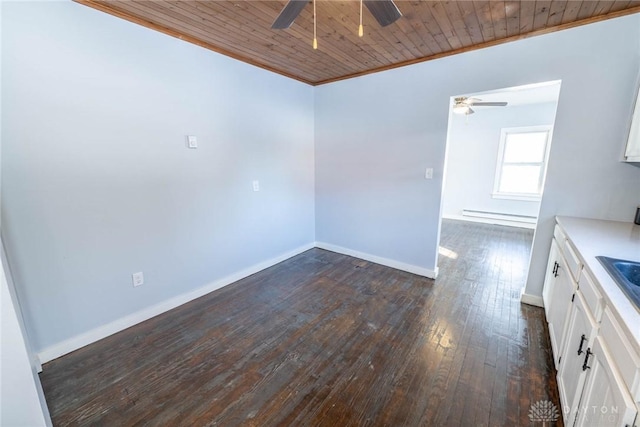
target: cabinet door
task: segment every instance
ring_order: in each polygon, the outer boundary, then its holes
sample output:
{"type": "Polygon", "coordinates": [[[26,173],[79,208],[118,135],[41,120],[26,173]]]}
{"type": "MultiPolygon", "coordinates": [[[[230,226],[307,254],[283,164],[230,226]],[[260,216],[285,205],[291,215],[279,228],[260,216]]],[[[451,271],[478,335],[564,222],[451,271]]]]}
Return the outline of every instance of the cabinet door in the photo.
{"type": "Polygon", "coordinates": [[[601,337],[596,337],[592,351],[587,362],[589,373],[580,404],[576,426],[582,426],[604,427],[613,426],[625,427],[633,425],[637,412],[634,402],[626,388],[617,369],[612,363],[613,359],[604,344],[601,337]]]}
{"type": "Polygon", "coordinates": [[[597,330],[596,323],[580,291],[577,291],[575,296],[566,334],[566,342],[559,365],[557,377],[563,416],[566,425],[573,425],[576,416],[588,369],[584,371],[583,364],[587,349],[592,348],[597,330]]]}
{"type": "Polygon", "coordinates": [[[559,255],[558,244],[555,238],[554,238],[551,245],[545,277],[542,294],[544,309],[545,307],[545,314],[548,320],[549,315],[550,299],[551,291],[556,278],[555,275],[556,267],[559,255]]]}
{"type": "Polygon", "coordinates": [[[572,299],[576,286],[571,277],[570,273],[562,256],[558,256],[558,264],[549,298],[549,306],[547,318],[555,366],[558,368],[558,362],[563,349],[564,337],[568,324],[569,316],[572,303],[572,299]]]}

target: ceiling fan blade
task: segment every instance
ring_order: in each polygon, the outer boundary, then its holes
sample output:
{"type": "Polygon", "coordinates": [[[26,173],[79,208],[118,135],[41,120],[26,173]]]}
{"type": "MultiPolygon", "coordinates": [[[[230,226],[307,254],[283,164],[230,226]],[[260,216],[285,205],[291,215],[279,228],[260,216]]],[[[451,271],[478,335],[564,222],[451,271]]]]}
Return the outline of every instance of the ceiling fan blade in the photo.
{"type": "Polygon", "coordinates": [[[364,4],[382,27],[384,27],[394,22],[402,16],[402,15],[398,8],[392,0],[364,0],[364,4]]]}
{"type": "Polygon", "coordinates": [[[473,102],[468,105],[479,106],[506,106],[509,104],[506,102],[473,102]]]}
{"type": "Polygon", "coordinates": [[[285,29],[289,28],[300,13],[307,4],[309,0],[289,0],[289,1],[282,10],[270,28],[274,29],[285,29]]]}

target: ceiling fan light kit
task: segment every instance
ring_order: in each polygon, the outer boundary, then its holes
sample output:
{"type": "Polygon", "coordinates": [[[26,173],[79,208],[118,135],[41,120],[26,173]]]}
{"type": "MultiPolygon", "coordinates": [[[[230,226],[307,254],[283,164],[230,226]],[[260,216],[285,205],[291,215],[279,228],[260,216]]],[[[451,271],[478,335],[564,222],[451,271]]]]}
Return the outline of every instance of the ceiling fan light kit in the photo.
{"type": "Polygon", "coordinates": [[[474,112],[469,106],[465,105],[454,105],[453,108],[453,113],[461,115],[466,115],[471,114],[474,112]]]}
{"type": "MultiPolygon", "coordinates": [[[[362,19],[363,21],[363,3],[382,27],[389,25],[399,19],[402,15],[398,8],[392,0],[360,0],[360,17],[358,29],[358,36],[363,37],[364,33],[362,19]]],[[[309,1],[307,0],[289,0],[271,26],[272,29],[286,29],[290,27],[309,1]]],[[[318,45],[317,41],[316,8],[316,0],[312,0],[313,6],[313,49],[317,49],[318,45]]]]}

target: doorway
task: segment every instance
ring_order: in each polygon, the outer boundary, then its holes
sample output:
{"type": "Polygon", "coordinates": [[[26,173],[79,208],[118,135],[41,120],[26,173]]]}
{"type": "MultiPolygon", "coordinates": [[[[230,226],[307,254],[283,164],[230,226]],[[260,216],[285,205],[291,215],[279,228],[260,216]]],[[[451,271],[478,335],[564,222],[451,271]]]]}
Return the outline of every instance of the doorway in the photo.
{"type": "Polygon", "coordinates": [[[539,84],[501,89],[488,92],[456,95],[451,100],[443,190],[442,218],[529,228],[535,228],[544,186],[544,180],[560,88],[560,81],[552,81],[539,84]],[[496,104],[507,103],[503,107],[496,104]]]}
{"type": "MultiPolygon", "coordinates": [[[[461,94],[451,97],[444,172],[440,227],[443,221],[463,221],[468,224],[479,223],[535,230],[544,189],[544,184],[561,84],[560,80],[481,92],[461,94]]],[[[439,263],[450,253],[451,249],[439,244],[439,263]]],[[[524,265],[525,275],[529,265],[524,265]]]]}

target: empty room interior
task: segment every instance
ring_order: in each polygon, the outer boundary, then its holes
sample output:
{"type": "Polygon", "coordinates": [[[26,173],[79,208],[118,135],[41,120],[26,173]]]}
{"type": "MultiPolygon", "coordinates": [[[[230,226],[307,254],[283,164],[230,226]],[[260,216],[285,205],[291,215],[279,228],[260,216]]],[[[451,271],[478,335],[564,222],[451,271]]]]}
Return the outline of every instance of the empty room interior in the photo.
{"type": "Polygon", "coordinates": [[[640,1],[530,1],[280,0],[274,1],[62,0],[0,2],[0,228],[2,240],[0,426],[132,425],[175,426],[640,426],[640,1]]]}

